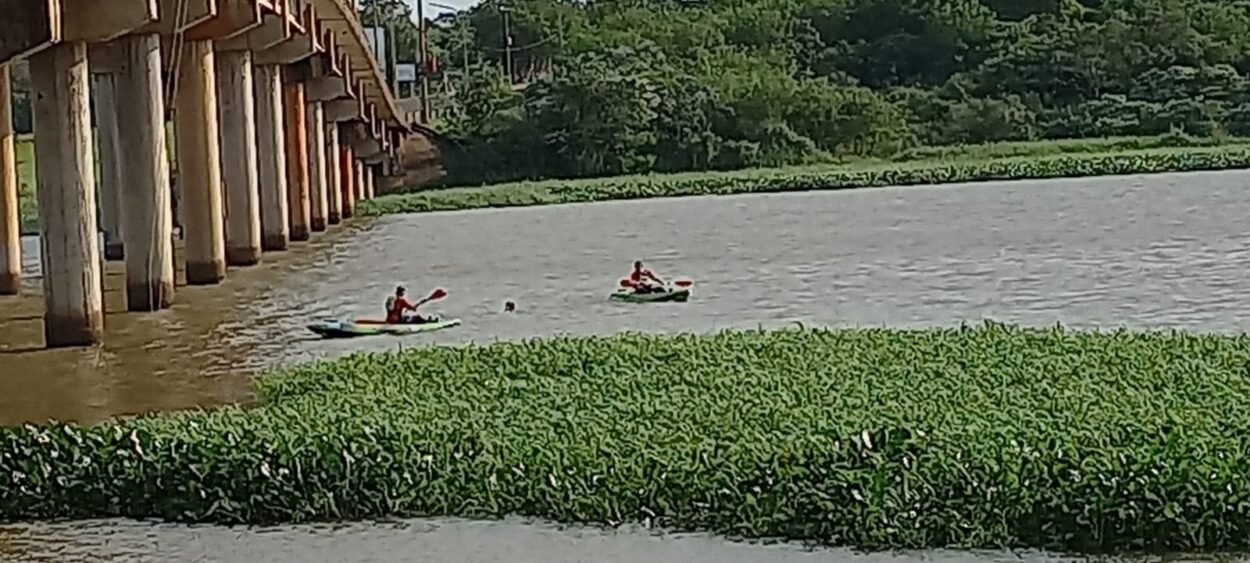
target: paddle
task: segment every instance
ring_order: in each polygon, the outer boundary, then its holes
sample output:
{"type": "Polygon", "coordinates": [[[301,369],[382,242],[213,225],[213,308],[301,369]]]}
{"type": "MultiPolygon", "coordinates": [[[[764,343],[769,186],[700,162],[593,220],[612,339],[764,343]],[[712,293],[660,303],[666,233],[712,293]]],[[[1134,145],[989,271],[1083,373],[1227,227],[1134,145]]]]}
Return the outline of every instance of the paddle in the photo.
{"type": "Polygon", "coordinates": [[[435,300],[441,299],[447,296],[447,292],[440,288],[434,290],[431,294],[421,301],[421,303],[426,303],[435,300]]]}
{"type": "MultiPolygon", "coordinates": [[[[693,280],[685,278],[673,280],[673,285],[684,288],[688,288],[694,284],[693,280]]],[[[633,281],[627,278],[622,278],[619,282],[620,286],[624,288],[632,288],[636,286],[633,281]]]]}

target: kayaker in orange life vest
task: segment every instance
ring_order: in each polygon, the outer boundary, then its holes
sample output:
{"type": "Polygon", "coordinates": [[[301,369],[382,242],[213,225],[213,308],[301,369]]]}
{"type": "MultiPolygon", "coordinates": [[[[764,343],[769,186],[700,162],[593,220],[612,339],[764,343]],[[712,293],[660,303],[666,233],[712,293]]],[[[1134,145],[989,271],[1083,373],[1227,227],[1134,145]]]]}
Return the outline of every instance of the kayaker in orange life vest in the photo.
{"type": "Polygon", "coordinates": [[[438,319],[428,319],[416,314],[417,308],[430,300],[425,298],[413,304],[406,299],[406,289],[403,285],[396,288],[395,295],[388,298],[386,304],[386,322],[389,324],[417,324],[429,322],[436,322],[438,319]],[[414,314],[408,316],[407,311],[412,311],[414,314]]]}
{"type": "Polygon", "coordinates": [[[638,293],[658,292],[663,291],[664,281],[654,274],[651,270],[644,268],[642,261],[635,261],[632,271],[628,279],[631,287],[638,293]],[[651,285],[652,280],[657,285],[651,285]]]}

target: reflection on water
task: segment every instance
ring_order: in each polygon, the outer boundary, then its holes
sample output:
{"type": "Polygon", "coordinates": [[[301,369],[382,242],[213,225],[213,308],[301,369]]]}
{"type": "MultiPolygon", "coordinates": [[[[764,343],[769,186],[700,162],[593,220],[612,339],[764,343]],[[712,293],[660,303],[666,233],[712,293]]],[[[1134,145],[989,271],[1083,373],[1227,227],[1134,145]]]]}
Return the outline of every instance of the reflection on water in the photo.
{"type": "MultiPolygon", "coordinates": [[[[622,330],[709,330],[799,323],[832,325],[949,326],[991,318],[1030,325],[1173,327],[1220,331],[1243,330],[1250,321],[1236,313],[1249,287],[1250,254],[1242,225],[1250,210],[1244,189],[1250,174],[1225,172],[710,198],[689,198],[388,217],[321,238],[290,253],[270,255],[261,267],[232,271],[224,286],[180,289],[175,309],[157,314],[110,314],[106,345],[88,350],[40,351],[38,281],[29,282],[30,297],[0,299],[0,424],[55,417],[91,421],[113,414],[220,404],[249,398],[249,373],[264,367],[361,350],[383,350],[429,342],[485,341],[566,333],[610,333],[622,330]],[[302,328],[310,319],[378,315],[387,294],[402,281],[416,294],[441,285],[451,294],[431,309],[464,320],[463,327],[430,335],[323,341],[302,328]],[[661,274],[689,276],[697,281],[690,304],[621,304],[604,299],[634,258],[647,259],[661,274]],[[518,314],[501,313],[505,300],[517,302],[518,314]]],[[[110,311],[123,305],[121,291],[108,292],[110,311]]],[[[121,287],[118,265],[110,266],[109,288],[121,287]]]]}
{"type": "MultiPolygon", "coordinates": [[[[115,520],[0,527],[0,558],[34,562],[128,562],[311,563],[315,562],[370,563],[575,563],[588,562],[615,563],[913,563],[1074,562],[1086,559],[1033,552],[947,551],[863,553],[845,549],[808,548],[800,545],[735,543],[702,534],[659,534],[632,527],[609,531],[576,527],[564,528],[516,519],[503,522],[477,522],[454,520],[427,520],[392,523],[363,523],[334,526],[291,526],[271,528],[237,528],[213,526],[184,526],[115,520]]],[[[1204,555],[1159,557],[1103,558],[1099,561],[1233,562],[1247,560],[1239,556],[1204,555]]]]}

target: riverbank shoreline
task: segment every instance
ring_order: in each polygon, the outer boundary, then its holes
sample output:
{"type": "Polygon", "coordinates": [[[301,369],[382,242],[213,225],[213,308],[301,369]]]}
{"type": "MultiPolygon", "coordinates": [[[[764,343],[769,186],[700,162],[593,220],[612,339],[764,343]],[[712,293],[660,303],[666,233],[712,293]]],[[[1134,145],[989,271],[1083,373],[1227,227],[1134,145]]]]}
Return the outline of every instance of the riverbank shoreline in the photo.
{"type": "MultiPolygon", "coordinates": [[[[919,147],[905,150],[887,160],[858,160],[848,163],[700,172],[656,173],[618,177],[524,181],[488,185],[403,190],[359,203],[359,214],[371,216],[393,214],[687,196],[825,190],[992,181],[1086,177],[1131,174],[1221,170],[1250,167],[1250,138],[1209,138],[1162,135],[919,147]]],[[[21,135],[16,142],[21,233],[28,236],[39,233],[35,190],[33,136],[21,135]]]]}
{"type": "Polygon", "coordinates": [[[1227,428],[1250,422],[1244,366],[1250,359],[1250,338],[1177,332],[1029,330],[991,323],[951,329],[821,329],[563,338],[360,354],[283,369],[256,380],[261,406],[148,416],[89,427],[45,425],[0,430],[0,472],[14,478],[0,487],[0,520],[120,517],[229,523],[280,523],[420,516],[491,518],[518,515],[605,526],[635,523],[746,538],[773,537],[866,548],[1021,547],[1088,552],[1116,550],[1239,550],[1250,544],[1250,448],[1227,428]]]}
{"type": "Polygon", "coordinates": [[[995,157],[993,151],[982,152],[991,156],[957,159],[940,150],[929,158],[899,162],[796,167],[718,172],[658,174],[589,179],[536,181],[391,193],[361,203],[357,212],[367,216],[427,212],[691,196],[840,190],[897,186],[938,185],[976,182],[1065,178],[1223,170],[1250,167],[1250,143],[1200,147],[1135,149],[1106,152],[1061,152],[1037,156],[995,157]]]}

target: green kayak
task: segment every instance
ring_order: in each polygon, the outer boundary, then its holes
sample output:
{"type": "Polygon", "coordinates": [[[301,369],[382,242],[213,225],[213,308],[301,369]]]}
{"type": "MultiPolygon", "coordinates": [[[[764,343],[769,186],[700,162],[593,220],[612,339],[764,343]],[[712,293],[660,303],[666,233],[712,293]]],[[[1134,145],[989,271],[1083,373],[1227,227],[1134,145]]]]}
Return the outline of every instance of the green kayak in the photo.
{"type": "Polygon", "coordinates": [[[656,302],[686,302],[690,295],[690,289],[678,289],[661,292],[638,293],[627,290],[618,291],[610,295],[610,299],[620,301],[641,303],[656,302]]]}
{"type": "Polygon", "coordinates": [[[433,322],[416,324],[388,324],[379,321],[366,319],[360,319],[353,321],[328,320],[306,326],[309,330],[325,338],[346,338],[377,335],[405,335],[436,331],[457,326],[462,322],[458,319],[442,320],[433,322]]]}

